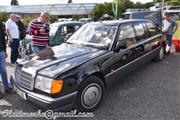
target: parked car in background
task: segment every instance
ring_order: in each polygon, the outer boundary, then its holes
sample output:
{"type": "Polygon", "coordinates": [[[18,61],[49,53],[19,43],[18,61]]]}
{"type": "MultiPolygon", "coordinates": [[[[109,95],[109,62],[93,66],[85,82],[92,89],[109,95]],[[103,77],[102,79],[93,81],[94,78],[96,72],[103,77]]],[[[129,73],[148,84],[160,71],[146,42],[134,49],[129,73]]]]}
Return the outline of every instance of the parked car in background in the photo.
{"type": "Polygon", "coordinates": [[[58,20],[59,22],[68,21],[73,21],[75,19],[71,18],[59,18],[58,20]]]}
{"type": "Polygon", "coordinates": [[[52,48],[57,59],[53,60],[49,59],[43,60],[32,59],[30,60],[22,59],[17,62],[15,73],[11,78],[11,80],[18,94],[24,99],[32,102],[46,109],[70,110],[74,108],[80,111],[94,111],[99,105],[103,97],[105,90],[112,87],[130,72],[145,64],[145,63],[154,59],[158,61],[163,60],[164,55],[164,51],[162,35],[158,28],[150,21],[141,19],[135,20],[110,21],[104,21],[85,24],[79,29],[63,44],[53,47],[52,48]]]}
{"type": "MultiPolygon", "coordinates": [[[[69,39],[67,38],[71,36],[67,36],[73,33],[82,26],[82,23],[77,21],[64,21],[62,22],[52,23],[50,26],[50,40],[49,45],[53,47],[54,46],[59,45],[64,42],[65,42],[66,39],[69,39]]],[[[25,54],[27,55],[32,53],[31,42],[32,37],[30,35],[26,35],[25,39],[22,41],[22,45],[19,50],[20,51],[20,55],[24,55],[25,54]]]]}
{"type": "Polygon", "coordinates": [[[173,19],[178,20],[180,20],[180,6],[167,6],[165,11],[163,12],[167,12],[170,13],[173,17],[173,19]]]}
{"type": "Polygon", "coordinates": [[[162,16],[161,11],[129,11],[131,12],[126,12],[121,15],[121,18],[124,19],[146,19],[150,20],[159,28],[163,27],[162,26],[162,18],[163,20],[162,16]]]}
{"type": "Polygon", "coordinates": [[[92,19],[90,18],[82,18],[80,19],[79,20],[79,21],[85,24],[86,23],[88,23],[92,21],[92,19]]]}

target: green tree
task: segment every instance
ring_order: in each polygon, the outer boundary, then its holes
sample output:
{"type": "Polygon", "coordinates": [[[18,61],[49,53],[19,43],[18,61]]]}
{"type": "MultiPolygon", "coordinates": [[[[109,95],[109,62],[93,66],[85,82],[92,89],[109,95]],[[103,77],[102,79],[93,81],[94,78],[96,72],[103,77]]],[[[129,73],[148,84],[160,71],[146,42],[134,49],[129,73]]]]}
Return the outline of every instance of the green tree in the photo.
{"type": "Polygon", "coordinates": [[[18,5],[19,5],[18,1],[16,0],[11,0],[11,6],[18,5]]]}
{"type": "Polygon", "coordinates": [[[30,22],[34,19],[30,17],[24,17],[23,22],[26,27],[30,24],[28,23],[32,23],[30,22]]]}
{"type": "Polygon", "coordinates": [[[153,2],[149,2],[144,4],[143,3],[144,8],[148,8],[147,9],[155,5],[154,4],[153,2]]]}
{"type": "Polygon", "coordinates": [[[0,13],[0,22],[6,22],[9,16],[7,13],[0,13]]]}
{"type": "Polygon", "coordinates": [[[58,16],[52,16],[54,15],[50,16],[50,23],[55,23],[53,22],[58,21],[58,16]]]}
{"type": "MultiPolygon", "coordinates": [[[[169,5],[180,5],[180,0],[165,0],[163,1],[169,5]]],[[[154,3],[162,3],[162,0],[153,0],[154,3]]]]}
{"type": "Polygon", "coordinates": [[[99,5],[98,3],[92,11],[92,14],[93,18],[95,21],[100,20],[100,19],[104,14],[108,14],[112,16],[113,16],[112,5],[112,3],[103,3],[105,4],[100,3],[99,5]]]}
{"type": "Polygon", "coordinates": [[[175,5],[173,6],[177,5],[180,5],[180,0],[169,0],[167,3],[170,5],[175,5]]]}
{"type": "Polygon", "coordinates": [[[71,17],[75,20],[78,20],[82,18],[87,18],[89,16],[85,15],[78,15],[80,16],[75,15],[71,17]]]}
{"type": "Polygon", "coordinates": [[[123,1],[120,5],[120,14],[121,14],[123,13],[127,10],[125,9],[134,8],[134,3],[129,0],[127,0],[123,1]]]}

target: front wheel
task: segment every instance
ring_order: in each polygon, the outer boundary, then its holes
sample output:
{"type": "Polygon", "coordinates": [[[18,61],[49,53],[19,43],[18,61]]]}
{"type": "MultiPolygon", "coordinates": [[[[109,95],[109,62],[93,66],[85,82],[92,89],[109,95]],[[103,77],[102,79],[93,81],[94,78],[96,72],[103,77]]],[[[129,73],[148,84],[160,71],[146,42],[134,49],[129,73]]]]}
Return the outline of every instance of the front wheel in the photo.
{"type": "Polygon", "coordinates": [[[87,112],[94,111],[99,105],[101,100],[102,100],[104,92],[104,84],[101,79],[95,76],[91,76],[89,77],[82,82],[79,87],[78,93],[76,101],[76,108],[80,111],[85,112],[89,111],[87,112]]]}

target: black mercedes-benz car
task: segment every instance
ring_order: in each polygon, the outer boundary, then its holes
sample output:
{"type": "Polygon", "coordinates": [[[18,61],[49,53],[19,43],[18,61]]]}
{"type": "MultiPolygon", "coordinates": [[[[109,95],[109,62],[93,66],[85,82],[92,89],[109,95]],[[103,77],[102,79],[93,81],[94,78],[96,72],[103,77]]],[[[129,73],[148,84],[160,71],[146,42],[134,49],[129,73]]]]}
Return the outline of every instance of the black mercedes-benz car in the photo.
{"type": "Polygon", "coordinates": [[[160,61],[163,59],[164,55],[163,39],[159,29],[150,21],[146,20],[123,20],[121,21],[104,21],[92,23],[88,23],[84,25],[69,38],[67,42],[52,48],[57,59],[53,60],[49,59],[43,60],[32,59],[30,60],[22,59],[17,62],[15,73],[11,78],[11,79],[18,94],[26,100],[33,102],[47,109],[69,110],[73,108],[77,109],[80,111],[92,111],[96,109],[102,100],[104,94],[104,90],[110,88],[129,73],[145,63],[153,59],[160,61]]]}

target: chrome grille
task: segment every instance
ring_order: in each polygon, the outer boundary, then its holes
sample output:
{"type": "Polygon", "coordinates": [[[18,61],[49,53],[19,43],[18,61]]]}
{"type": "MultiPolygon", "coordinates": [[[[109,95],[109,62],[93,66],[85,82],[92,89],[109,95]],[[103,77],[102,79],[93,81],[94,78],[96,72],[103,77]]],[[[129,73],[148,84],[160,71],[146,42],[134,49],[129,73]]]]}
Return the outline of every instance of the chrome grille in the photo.
{"type": "Polygon", "coordinates": [[[32,75],[24,71],[23,72],[21,68],[17,66],[15,72],[15,77],[17,81],[17,83],[21,86],[30,90],[34,89],[33,88],[33,80],[32,75]]]}

